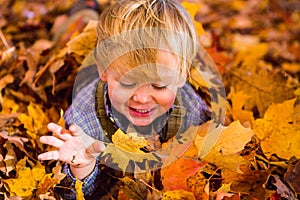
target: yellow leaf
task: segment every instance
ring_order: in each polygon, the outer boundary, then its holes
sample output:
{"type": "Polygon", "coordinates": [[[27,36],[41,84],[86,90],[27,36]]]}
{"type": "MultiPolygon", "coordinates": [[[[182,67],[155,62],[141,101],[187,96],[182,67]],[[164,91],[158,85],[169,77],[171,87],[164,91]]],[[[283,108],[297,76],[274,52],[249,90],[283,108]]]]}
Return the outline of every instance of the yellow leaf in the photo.
{"type": "Polygon", "coordinates": [[[32,172],[35,180],[37,181],[41,181],[44,177],[46,175],[45,168],[40,162],[36,162],[38,163],[32,168],[32,172]]]}
{"type": "Polygon", "coordinates": [[[148,143],[146,139],[142,137],[135,136],[132,134],[127,134],[123,133],[121,129],[118,129],[112,137],[112,144],[108,144],[103,154],[103,156],[107,154],[110,154],[112,158],[114,163],[116,163],[121,170],[125,173],[127,166],[130,161],[141,162],[146,159],[147,160],[152,160],[156,161],[157,159],[154,155],[150,153],[145,153],[139,149],[145,147],[148,143]]]}
{"type": "Polygon", "coordinates": [[[40,105],[36,104],[31,102],[27,107],[28,113],[29,114],[22,114],[18,116],[18,119],[24,124],[24,128],[28,129],[27,130],[27,134],[33,139],[37,139],[37,137],[41,135],[46,135],[44,134],[48,133],[47,124],[50,122],[48,118],[40,105]]]}
{"type": "MultiPolygon", "coordinates": [[[[269,47],[268,44],[264,43],[259,43],[252,46],[248,46],[248,48],[240,51],[239,52],[236,57],[234,65],[238,67],[239,63],[243,63],[243,65],[245,68],[254,70],[256,69],[252,66],[258,65],[257,64],[263,57],[267,52],[269,47]]],[[[240,44],[239,46],[241,46],[240,44]]]]}
{"type": "Polygon", "coordinates": [[[0,113],[2,114],[6,114],[17,113],[18,109],[19,111],[19,106],[14,100],[10,99],[5,96],[3,98],[3,102],[6,102],[1,104],[2,108],[1,112],[0,113]]]}
{"type": "Polygon", "coordinates": [[[298,63],[283,63],[282,66],[284,70],[295,73],[300,72],[300,64],[298,63]]]}
{"type": "MultiPolygon", "coordinates": [[[[221,132],[219,139],[210,152],[203,157],[202,160],[209,163],[215,164],[216,166],[226,168],[232,171],[239,171],[240,165],[248,163],[243,157],[239,156],[240,151],[244,149],[244,147],[251,139],[254,133],[252,129],[243,127],[239,121],[235,121],[227,127],[220,126],[219,128],[221,132]]],[[[200,128],[198,134],[195,139],[195,143],[199,150],[201,149],[204,141],[204,136],[207,131],[210,122],[207,122],[200,128]]]]}
{"type": "Polygon", "coordinates": [[[205,33],[205,31],[201,23],[195,20],[195,16],[200,8],[202,7],[202,5],[198,3],[193,3],[185,1],[184,0],[181,4],[188,12],[193,20],[194,22],[195,27],[198,35],[199,36],[205,33]]]}
{"type": "Polygon", "coordinates": [[[30,168],[25,166],[26,163],[26,159],[24,158],[17,163],[17,178],[13,178],[5,180],[2,181],[4,182],[6,188],[10,193],[13,196],[30,197],[32,194],[34,189],[36,189],[36,179],[35,181],[34,175],[31,169],[30,168]]]}
{"type": "Polygon", "coordinates": [[[135,136],[131,134],[124,134],[122,130],[120,129],[118,129],[114,134],[112,137],[112,141],[114,144],[116,146],[125,151],[131,152],[134,153],[142,153],[144,152],[139,149],[148,145],[148,141],[143,137],[135,136]]]}
{"type": "Polygon", "coordinates": [[[233,94],[231,98],[232,104],[232,114],[234,121],[239,120],[242,124],[249,121],[250,122],[253,124],[254,119],[253,114],[251,111],[244,110],[243,108],[246,102],[250,97],[242,91],[240,91],[238,92],[233,94]]]}
{"type": "Polygon", "coordinates": [[[281,158],[285,159],[289,159],[293,156],[300,157],[300,150],[299,152],[300,144],[300,124],[296,124],[296,114],[294,109],[295,99],[293,99],[277,104],[272,104],[267,110],[265,114],[263,119],[257,119],[255,122],[254,129],[257,136],[261,141],[261,147],[265,155],[269,158],[273,154],[277,154],[281,158]]]}
{"type": "Polygon", "coordinates": [[[190,74],[189,81],[196,89],[197,90],[201,87],[209,88],[207,87],[209,87],[207,81],[203,78],[201,74],[203,73],[198,71],[200,70],[194,67],[190,70],[190,74]]]}
{"type": "Polygon", "coordinates": [[[84,200],[84,195],[82,191],[82,188],[83,182],[79,181],[81,180],[76,179],[75,187],[76,191],[76,200],[84,200]]]}
{"type": "Polygon", "coordinates": [[[64,112],[62,111],[64,110],[60,109],[60,117],[57,123],[59,125],[62,127],[65,127],[65,121],[63,117],[64,112]]]}

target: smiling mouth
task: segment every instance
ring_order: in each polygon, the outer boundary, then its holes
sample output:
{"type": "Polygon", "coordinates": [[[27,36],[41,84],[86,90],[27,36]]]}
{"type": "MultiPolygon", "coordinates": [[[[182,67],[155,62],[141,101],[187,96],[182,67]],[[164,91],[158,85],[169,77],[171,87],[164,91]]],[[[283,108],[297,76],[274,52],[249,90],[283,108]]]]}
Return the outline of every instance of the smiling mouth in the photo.
{"type": "Polygon", "coordinates": [[[152,110],[150,109],[132,109],[135,110],[136,112],[143,113],[148,113],[152,110]]]}
{"type": "Polygon", "coordinates": [[[142,117],[146,117],[149,116],[154,109],[137,109],[130,107],[130,111],[131,115],[136,116],[142,117]]]}

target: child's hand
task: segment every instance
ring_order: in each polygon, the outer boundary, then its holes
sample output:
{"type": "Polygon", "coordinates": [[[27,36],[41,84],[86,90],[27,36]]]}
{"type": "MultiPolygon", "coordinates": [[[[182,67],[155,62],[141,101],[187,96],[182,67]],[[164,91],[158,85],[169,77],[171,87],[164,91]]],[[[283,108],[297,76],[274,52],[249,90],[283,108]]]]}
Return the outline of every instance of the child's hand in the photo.
{"type": "Polygon", "coordinates": [[[56,150],[49,151],[41,154],[37,157],[41,160],[60,160],[69,163],[71,166],[79,168],[84,167],[90,165],[95,162],[96,159],[105,148],[103,142],[94,139],[88,135],[84,133],[82,129],[74,124],[70,126],[69,130],[65,129],[58,125],[53,123],[49,123],[47,127],[52,133],[53,131],[53,136],[44,136],[40,137],[40,141],[45,144],[47,144],[57,148],[56,150]]]}

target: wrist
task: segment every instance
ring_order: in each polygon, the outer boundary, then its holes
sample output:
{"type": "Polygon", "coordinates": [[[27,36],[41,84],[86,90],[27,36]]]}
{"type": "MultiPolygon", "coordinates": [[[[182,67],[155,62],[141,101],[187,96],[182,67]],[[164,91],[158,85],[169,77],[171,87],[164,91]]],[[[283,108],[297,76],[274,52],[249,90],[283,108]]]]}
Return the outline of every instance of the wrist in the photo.
{"type": "Polygon", "coordinates": [[[80,165],[82,164],[76,165],[68,165],[70,166],[70,170],[73,176],[79,179],[80,180],[84,179],[86,177],[92,173],[95,168],[96,164],[96,159],[92,159],[94,160],[90,163],[86,165],[80,165]]]}

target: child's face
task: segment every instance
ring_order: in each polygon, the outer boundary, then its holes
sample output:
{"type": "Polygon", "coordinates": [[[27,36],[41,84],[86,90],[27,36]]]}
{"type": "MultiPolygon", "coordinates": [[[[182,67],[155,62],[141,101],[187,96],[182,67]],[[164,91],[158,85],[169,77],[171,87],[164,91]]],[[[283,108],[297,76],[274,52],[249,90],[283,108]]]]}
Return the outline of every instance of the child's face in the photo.
{"type": "MultiPolygon", "coordinates": [[[[173,104],[176,96],[177,89],[180,85],[177,81],[180,77],[178,70],[178,66],[176,66],[176,60],[172,54],[165,52],[160,52],[156,64],[147,64],[136,67],[123,73],[113,68],[109,68],[102,74],[101,79],[108,82],[108,92],[111,103],[114,108],[121,113],[133,124],[137,126],[146,126],[152,123],[154,119],[160,116],[169,110],[173,104]]],[[[184,80],[181,76],[181,85],[184,80]]]]}

